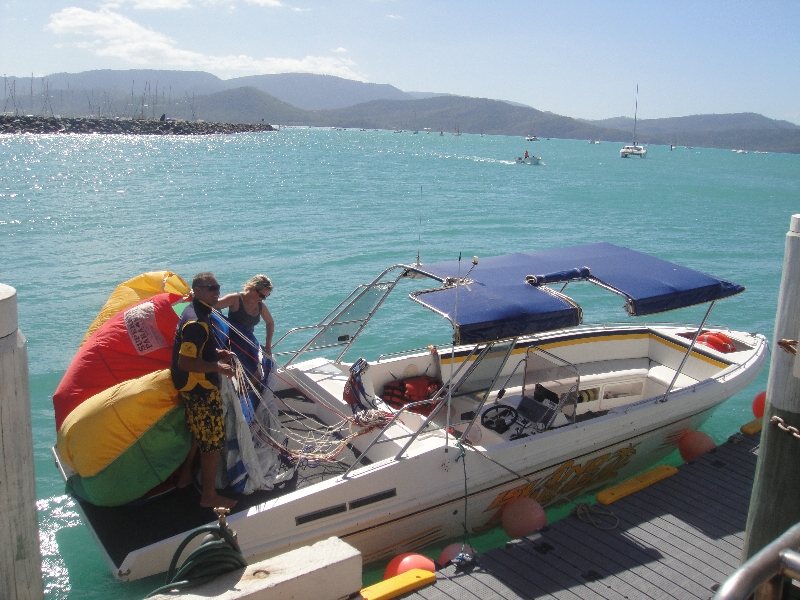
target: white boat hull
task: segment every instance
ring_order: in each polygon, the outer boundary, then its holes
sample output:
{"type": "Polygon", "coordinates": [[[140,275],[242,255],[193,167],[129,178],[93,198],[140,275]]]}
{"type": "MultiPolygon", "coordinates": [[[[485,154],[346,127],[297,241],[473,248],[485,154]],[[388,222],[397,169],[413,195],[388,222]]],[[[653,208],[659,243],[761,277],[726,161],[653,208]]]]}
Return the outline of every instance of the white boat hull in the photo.
{"type": "MultiPolygon", "coordinates": [[[[634,475],[673,452],[683,432],[697,428],[719,404],[755,380],[766,358],[767,343],[763,336],[729,332],[737,341],[737,351],[724,356],[704,347],[693,352],[666,401],[662,398],[686,348],[681,342],[688,328],[624,327],[620,329],[601,328],[556,332],[526,340],[575,364],[582,372],[582,387],[598,386],[594,401],[603,415],[572,423],[561,414],[562,425],[514,440],[474,423],[463,458],[455,439],[442,428],[420,434],[401,458],[395,458],[407,437],[381,446],[380,459],[342,475],[281,496],[228,518],[228,522],[238,534],[239,545],[248,561],[269,556],[337,535],[361,551],[366,564],[462,535],[466,511],[468,531],[479,532],[499,524],[501,506],[515,498],[529,495],[544,506],[554,505],[634,475]],[[465,476],[468,494],[465,512],[465,476]]],[[[130,553],[115,573],[120,579],[131,580],[163,572],[184,535],[178,535],[130,553]]],[[[291,368],[314,377],[330,402],[336,399],[335,377],[321,378],[332,369],[311,361],[291,368]]],[[[429,359],[421,355],[371,365],[373,380],[405,363],[429,359]]],[[[403,424],[393,424],[396,433],[413,432],[423,417],[406,413],[403,424]]],[[[512,405],[522,399],[511,387],[501,402],[512,405]]],[[[370,439],[359,440],[361,452],[370,439]]],[[[525,352],[521,345],[512,356],[525,352]]],[[[572,411],[581,414],[577,403],[572,411]]],[[[512,359],[504,369],[510,372],[512,359]]]]}

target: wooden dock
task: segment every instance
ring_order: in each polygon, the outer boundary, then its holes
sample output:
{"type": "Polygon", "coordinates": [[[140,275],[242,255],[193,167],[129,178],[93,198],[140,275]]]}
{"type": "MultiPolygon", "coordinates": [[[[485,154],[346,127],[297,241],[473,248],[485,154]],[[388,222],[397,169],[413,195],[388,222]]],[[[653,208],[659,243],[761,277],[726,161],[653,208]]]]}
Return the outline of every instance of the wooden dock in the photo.
{"type": "Polygon", "coordinates": [[[677,474],[607,506],[620,520],[616,528],[602,530],[573,514],[532,535],[481,555],[475,568],[460,571],[451,565],[438,572],[436,583],[402,597],[417,600],[505,600],[541,598],[565,600],[711,599],[724,580],[739,567],[760,435],[734,434],[727,442],[693,462],[679,467],[677,474]]]}

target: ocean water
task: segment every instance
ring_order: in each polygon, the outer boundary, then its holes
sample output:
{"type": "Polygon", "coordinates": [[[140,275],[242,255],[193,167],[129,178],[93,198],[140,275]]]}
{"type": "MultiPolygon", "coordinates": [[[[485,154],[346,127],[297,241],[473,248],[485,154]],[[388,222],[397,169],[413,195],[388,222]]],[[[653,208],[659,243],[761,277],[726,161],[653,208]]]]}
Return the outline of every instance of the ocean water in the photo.
{"type": "MultiPolygon", "coordinates": [[[[160,578],[125,584],[115,581],[67,495],[49,452],[56,439],[51,397],[88,326],[117,284],[147,270],[172,270],[188,280],[198,271],[212,270],[229,293],[255,273],[268,273],[276,286],[268,303],[276,321],[276,338],[292,327],[318,322],[358,284],[367,282],[389,265],[420,260],[427,262],[484,256],[600,241],[626,246],[743,284],[747,291],[716,305],[709,322],[772,336],[782,267],[784,242],[792,214],[800,212],[800,156],[650,146],[647,159],[619,159],[619,144],[554,139],[529,142],[517,137],[291,128],[272,133],[198,137],[0,135],[0,281],[17,289],[20,327],[28,341],[36,477],[46,598],[139,598],[161,583],[160,578]],[[513,160],[527,150],[543,157],[543,165],[517,165],[513,160]]],[[[399,297],[379,321],[381,333],[365,337],[359,350],[367,355],[448,340],[448,324],[399,297]]],[[[750,405],[756,393],[766,388],[767,368],[757,382],[722,405],[704,427],[719,444],[752,417],[750,405]]],[[[574,287],[587,322],[626,321],[620,298],[608,298],[574,287]]],[[[662,320],[699,322],[705,308],[694,308],[663,316],[662,320]]]]}

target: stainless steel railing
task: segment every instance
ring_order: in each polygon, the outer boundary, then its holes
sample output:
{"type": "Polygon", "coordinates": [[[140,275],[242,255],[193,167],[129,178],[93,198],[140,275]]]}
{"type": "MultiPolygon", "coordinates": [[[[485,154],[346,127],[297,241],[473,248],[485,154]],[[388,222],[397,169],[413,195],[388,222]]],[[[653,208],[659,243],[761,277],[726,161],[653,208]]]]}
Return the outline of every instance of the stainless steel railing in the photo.
{"type": "Polygon", "coordinates": [[[754,600],[782,600],[786,578],[800,579],[800,554],[797,550],[800,546],[800,522],[792,527],[748,560],[727,579],[717,592],[713,600],[745,600],[754,595],[754,600]]]}

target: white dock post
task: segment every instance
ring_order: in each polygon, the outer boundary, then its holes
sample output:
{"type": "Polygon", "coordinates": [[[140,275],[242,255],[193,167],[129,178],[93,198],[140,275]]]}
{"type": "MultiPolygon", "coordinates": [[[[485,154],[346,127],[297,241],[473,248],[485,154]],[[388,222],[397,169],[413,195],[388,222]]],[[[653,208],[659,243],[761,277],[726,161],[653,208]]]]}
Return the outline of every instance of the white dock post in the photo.
{"type": "Polygon", "coordinates": [[[800,520],[800,479],[797,475],[800,464],[800,440],[771,421],[774,416],[786,427],[800,428],[800,356],[796,357],[777,346],[780,339],[800,340],[800,214],[792,215],[790,229],[786,236],[783,269],[776,316],[761,440],[747,522],[742,557],[743,563],[800,520]]]}
{"type": "Polygon", "coordinates": [[[27,342],[18,328],[16,289],[0,282],[0,598],[11,600],[40,600],[43,596],[43,589],[36,503],[30,398],[28,376],[27,342]]]}

